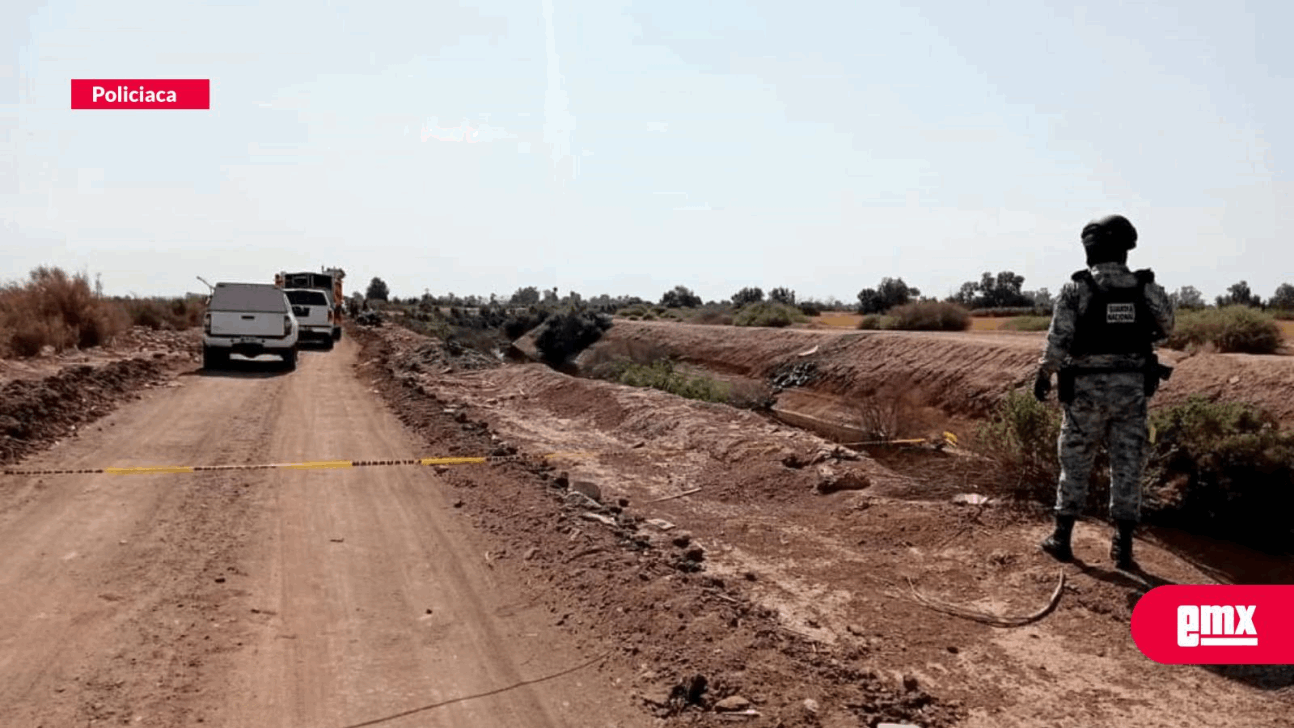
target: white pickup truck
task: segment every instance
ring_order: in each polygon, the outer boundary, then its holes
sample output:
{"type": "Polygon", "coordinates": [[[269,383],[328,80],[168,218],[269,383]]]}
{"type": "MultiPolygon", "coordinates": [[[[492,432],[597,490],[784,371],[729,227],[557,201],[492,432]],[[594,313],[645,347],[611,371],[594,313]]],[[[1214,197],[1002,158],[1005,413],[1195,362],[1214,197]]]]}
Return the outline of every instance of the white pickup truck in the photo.
{"type": "Polygon", "coordinates": [[[303,343],[307,341],[322,344],[325,349],[330,350],[334,347],[334,307],[329,294],[323,290],[313,289],[284,289],[291,306],[293,313],[300,325],[299,339],[303,343]]]}
{"type": "Polygon", "coordinates": [[[214,287],[204,319],[203,356],[204,368],[214,369],[227,364],[231,353],[249,357],[270,354],[281,356],[286,367],[290,370],[296,368],[299,325],[283,290],[269,284],[235,283],[220,282],[214,287]]]}

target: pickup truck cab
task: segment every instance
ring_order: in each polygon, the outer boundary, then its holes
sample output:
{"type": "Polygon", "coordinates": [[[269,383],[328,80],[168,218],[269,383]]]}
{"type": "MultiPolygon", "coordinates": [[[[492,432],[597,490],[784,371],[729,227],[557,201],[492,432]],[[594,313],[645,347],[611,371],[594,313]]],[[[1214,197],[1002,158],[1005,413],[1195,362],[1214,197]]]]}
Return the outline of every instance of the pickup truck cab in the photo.
{"type": "Polygon", "coordinates": [[[300,342],[316,342],[321,344],[330,351],[334,345],[334,317],[332,301],[327,292],[316,289],[284,289],[300,328],[299,337],[300,342]]]}
{"type": "Polygon", "coordinates": [[[271,354],[280,356],[288,370],[296,368],[299,324],[283,290],[269,284],[237,283],[220,282],[214,287],[204,319],[203,356],[204,368],[213,369],[228,363],[230,354],[237,354],[248,357],[271,354]]]}

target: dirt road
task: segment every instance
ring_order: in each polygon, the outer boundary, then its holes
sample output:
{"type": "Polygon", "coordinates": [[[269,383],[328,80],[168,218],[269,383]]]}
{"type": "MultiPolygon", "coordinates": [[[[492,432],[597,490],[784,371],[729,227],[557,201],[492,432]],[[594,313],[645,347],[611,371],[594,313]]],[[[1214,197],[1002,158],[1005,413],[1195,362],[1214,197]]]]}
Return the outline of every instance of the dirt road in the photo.
{"type": "MultiPolygon", "coordinates": [[[[261,470],[145,475],[0,476],[0,712],[9,726],[122,724],[152,726],[637,725],[646,720],[615,693],[601,663],[537,684],[454,702],[562,671],[598,657],[571,647],[543,613],[489,567],[479,535],[469,530],[432,469],[405,466],[319,470],[261,470]]],[[[331,353],[305,352],[298,370],[287,376],[254,362],[227,374],[190,373],[90,426],[81,435],[23,463],[25,468],[66,468],[164,464],[183,465],[400,458],[422,455],[395,417],[352,374],[356,346],[347,340],[331,353]]]]}

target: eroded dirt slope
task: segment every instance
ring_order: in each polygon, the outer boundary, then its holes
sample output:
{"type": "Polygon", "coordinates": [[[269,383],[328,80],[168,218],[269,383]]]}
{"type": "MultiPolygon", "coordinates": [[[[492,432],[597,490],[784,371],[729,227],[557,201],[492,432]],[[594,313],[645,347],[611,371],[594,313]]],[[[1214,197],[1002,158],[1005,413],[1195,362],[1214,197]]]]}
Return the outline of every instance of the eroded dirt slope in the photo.
{"type": "MultiPolygon", "coordinates": [[[[855,664],[895,686],[919,689],[943,705],[958,706],[958,726],[1144,725],[1277,726],[1294,703],[1294,669],[1167,667],[1147,661],[1131,643],[1127,627],[1132,607],[1143,592],[1163,583],[1288,582],[1294,575],[1288,562],[1232,547],[1201,548],[1141,541],[1138,554],[1146,573],[1130,577],[1108,564],[1108,529],[1100,523],[1080,523],[1076,537],[1077,564],[1060,566],[1037,550],[1047,524],[992,506],[956,505],[948,495],[975,488],[975,473],[985,465],[954,454],[935,455],[922,477],[887,475],[875,461],[842,458],[823,440],[724,406],[686,401],[664,393],[569,377],[534,364],[468,373],[408,374],[406,390],[422,391],[528,453],[581,453],[562,460],[570,480],[596,483],[607,499],[626,499],[635,514],[673,525],[705,548],[705,572],[778,615],[784,630],[815,641],[827,659],[855,664]],[[912,598],[911,587],[933,598],[1001,614],[1028,614],[1046,604],[1062,573],[1069,579],[1055,613],[1025,627],[1002,629],[929,610],[912,598]],[[871,487],[824,493],[818,485],[834,474],[819,468],[863,475],[871,487]],[[1197,549],[1207,552],[1207,564],[1197,561],[1197,549]]],[[[837,721],[859,717],[834,696],[813,694],[823,684],[783,669],[780,681],[763,672],[755,688],[775,706],[798,689],[837,721]]],[[[741,331],[725,344],[722,330],[664,327],[683,336],[710,334],[709,353],[731,345],[742,373],[759,370],[758,356],[743,345],[756,335],[741,331]]],[[[768,348],[789,356],[817,345],[848,344],[810,332],[765,332],[768,348]]],[[[746,654],[746,676],[757,672],[769,654],[750,649],[746,654]]],[[[1001,361],[1034,356],[1029,347],[1009,345],[1001,361]]],[[[933,367],[910,351],[912,366],[933,367]]],[[[918,337],[923,345],[949,337],[918,337]]],[[[953,339],[944,346],[976,346],[953,339]]],[[[662,332],[654,342],[676,341],[662,332]]]]}
{"type": "MultiPolygon", "coordinates": [[[[450,373],[409,365],[427,357],[426,342],[394,328],[359,334],[373,353],[360,367],[433,452],[449,455],[522,452],[537,456],[556,454],[550,464],[504,461],[486,470],[448,468],[442,477],[456,488],[464,509],[478,526],[504,543],[495,562],[498,568],[518,567],[522,578],[540,587],[537,598],[591,643],[610,647],[635,670],[623,687],[637,704],[675,725],[731,725],[721,707],[747,703],[755,713],[738,719],[752,726],[871,726],[882,721],[911,722],[930,728],[951,725],[962,712],[954,700],[937,700],[920,685],[878,670],[855,645],[829,646],[785,622],[776,608],[754,602],[747,596],[756,572],[729,573],[710,562],[717,546],[712,534],[652,520],[693,486],[693,473],[759,475],[758,467],[740,468],[749,459],[766,467],[784,457],[797,465],[793,479],[769,482],[763,496],[782,503],[800,487],[845,486],[883,474],[866,461],[841,459],[818,439],[806,436],[775,445],[754,419],[716,426],[689,416],[688,406],[656,399],[626,405],[642,412],[633,425],[618,434],[587,427],[583,415],[593,397],[602,401],[606,425],[620,417],[611,390],[561,389],[567,378],[538,365],[477,372],[450,373]],[[613,447],[618,453],[605,461],[576,455],[567,444],[579,451],[613,447]],[[553,412],[533,407],[544,400],[556,403],[553,412]],[[599,504],[581,494],[596,493],[599,504]]],[[[723,486],[729,497],[741,501],[754,481],[737,478],[723,486]]]]}
{"type": "MultiPolygon", "coordinates": [[[[1044,343],[1044,334],[996,332],[939,333],[931,332],[875,332],[727,327],[619,320],[583,359],[604,351],[609,355],[630,349],[660,351],[717,373],[765,379],[782,367],[811,364],[817,375],[805,386],[789,390],[778,399],[780,407],[838,420],[857,416],[852,405],[888,391],[908,391],[956,423],[984,418],[1009,389],[1030,383],[1044,343]]],[[[1270,410],[1286,425],[1294,424],[1294,357],[1203,353],[1190,356],[1174,350],[1160,350],[1161,360],[1176,367],[1171,379],[1162,385],[1152,403],[1152,409],[1180,403],[1194,393],[1221,400],[1254,402],[1270,410]]]]}

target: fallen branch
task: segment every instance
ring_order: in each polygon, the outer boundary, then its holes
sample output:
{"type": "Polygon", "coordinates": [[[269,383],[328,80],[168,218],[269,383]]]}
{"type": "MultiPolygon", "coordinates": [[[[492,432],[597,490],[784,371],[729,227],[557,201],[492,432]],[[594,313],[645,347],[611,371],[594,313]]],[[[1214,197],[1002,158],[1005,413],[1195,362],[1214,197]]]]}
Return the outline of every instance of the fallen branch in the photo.
{"type": "Polygon", "coordinates": [[[911,578],[908,581],[912,597],[919,604],[935,611],[992,626],[1003,627],[1018,627],[1027,625],[1040,620],[1052,612],[1058,606],[1066,581],[1063,571],[1047,605],[1034,613],[1022,616],[1001,616],[984,611],[948,603],[933,599],[922,594],[917,590],[911,578]]]}
{"type": "Polygon", "coordinates": [[[672,495],[644,502],[648,504],[661,502],[679,498],[699,492],[703,489],[699,487],[672,495]]]}

